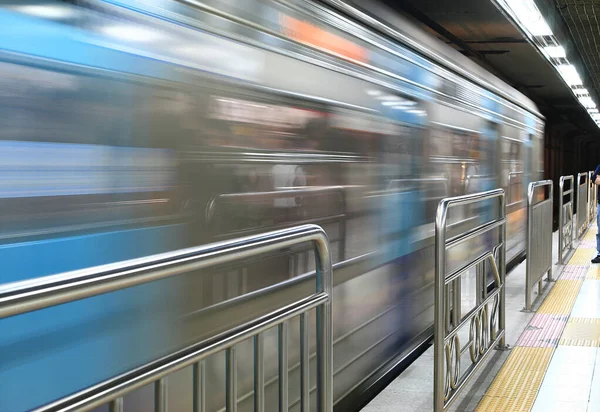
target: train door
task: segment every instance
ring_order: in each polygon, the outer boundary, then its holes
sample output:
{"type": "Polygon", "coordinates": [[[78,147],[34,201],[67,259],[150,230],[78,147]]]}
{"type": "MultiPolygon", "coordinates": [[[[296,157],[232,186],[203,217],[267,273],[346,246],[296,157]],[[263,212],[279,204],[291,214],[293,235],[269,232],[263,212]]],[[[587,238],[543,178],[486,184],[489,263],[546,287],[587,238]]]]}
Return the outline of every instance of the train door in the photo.
{"type": "MultiPolygon", "coordinates": [[[[500,171],[502,182],[502,186],[505,190],[506,198],[507,232],[507,260],[510,260],[523,251],[525,239],[525,203],[526,189],[524,173],[524,142],[517,138],[506,136],[502,136],[501,141],[501,166],[500,171]]],[[[507,127],[505,131],[507,135],[518,133],[516,129],[507,127]]]]}

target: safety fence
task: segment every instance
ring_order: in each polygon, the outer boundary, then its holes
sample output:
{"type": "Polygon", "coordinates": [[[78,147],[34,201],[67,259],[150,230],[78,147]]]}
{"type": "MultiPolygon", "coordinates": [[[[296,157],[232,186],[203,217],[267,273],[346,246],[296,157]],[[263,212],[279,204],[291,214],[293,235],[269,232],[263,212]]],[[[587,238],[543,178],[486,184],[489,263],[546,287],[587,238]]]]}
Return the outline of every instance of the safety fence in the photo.
{"type": "MultiPolygon", "coordinates": [[[[207,357],[225,351],[226,388],[224,401],[226,412],[237,411],[237,361],[234,346],[247,339],[254,339],[254,411],[265,412],[265,385],[263,359],[263,333],[274,327],[278,328],[278,358],[279,364],[278,389],[279,411],[288,411],[288,322],[294,318],[300,318],[300,411],[310,411],[309,329],[308,312],[316,308],[316,403],[318,411],[331,412],[333,408],[332,315],[332,267],[328,239],[322,228],[316,225],[304,225],[296,227],[148,257],[0,286],[0,319],[10,317],[136,286],[201,269],[229,263],[263,254],[274,253],[284,248],[306,243],[312,244],[316,263],[316,290],[309,295],[248,320],[241,320],[237,326],[188,347],[112,378],[40,408],[39,411],[88,411],[108,404],[111,411],[123,411],[123,396],[148,384],[154,384],[154,411],[167,412],[167,377],[189,366],[193,367],[192,387],[194,411],[203,411],[206,398],[205,363],[207,357]]],[[[266,292],[259,291],[222,303],[228,306],[238,306],[242,311],[277,290],[284,288],[284,284],[276,284],[266,292]]]]}
{"type": "Polygon", "coordinates": [[[566,257],[573,248],[574,233],[573,230],[573,214],[574,192],[574,176],[570,175],[571,176],[561,176],[559,182],[559,194],[558,198],[559,202],[558,243],[558,260],[559,264],[563,265],[566,257]],[[568,189],[565,191],[565,183],[568,182],[568,189]],[[565,202],[565,196],[567,199],[565,202]]]}
{"type": "Polygon", "coordinates": [[[525,309],[530,311],[532,306],[531,292],[533,288],[537,283],[540,297],[542,292],[542,279],[544,274],[548,273],[548,280],[552,281],[552,233],[553,211],[553,184],[552,180],[546,180],[530,183],[528,187],[527,213],[526,272],[525,309]],[[541,201],[539,196],[534,196],[541,191],[545,198],[541,201]]]}
{"type": "Polygon", "coordinates": [[[435,225],[435,286],[434,347],[434,411],[441,412],[448,408],[495,345],[505,346],[505,273],[506,235],[505,194],[502,188],[490,191],[445,199],[441,201],[438,207],[435,225]],[[470,205],[484,206],[494,214],[483,216],[485,222],[458,234],[449,231],[448,219],[450,210],[470,205]],[[476,272],[476,295],[474,307],[463,314],[461,286],[463,276],[472,273],[473,268],[476,272]],[[469,241],[484,245],[473,257],[457,265],[451,264],[452,254],[461,245],[470,247],[469,241]],[[468,349],[470,353],[471,364],[463,371],[461,364],[461,355],[468,349]],[[459,332],[469,326],[469,340],[462,347],[459,338],[459,332]],[[487,283],[489,273],[493,279],[492,290],[488,290],[487,283]]]}
{"type": "Polygon", "coordinates": [[[585,171],[584,173],[579,173],[577,177],[577,199],[576,222],[576,231],[577,237],[581,237],[585,232],[587,228],[589,214],[588,213],[588,175],[585,171]]]}
{"type": "Polygon", "coordinates": [[[597,211],[597,189],[598,187],[592,179],[594,172],[590,170],[589,174],[588,205],[588,210],[589,212],[588,223],[591,223],[595,219],[597,211]]]}

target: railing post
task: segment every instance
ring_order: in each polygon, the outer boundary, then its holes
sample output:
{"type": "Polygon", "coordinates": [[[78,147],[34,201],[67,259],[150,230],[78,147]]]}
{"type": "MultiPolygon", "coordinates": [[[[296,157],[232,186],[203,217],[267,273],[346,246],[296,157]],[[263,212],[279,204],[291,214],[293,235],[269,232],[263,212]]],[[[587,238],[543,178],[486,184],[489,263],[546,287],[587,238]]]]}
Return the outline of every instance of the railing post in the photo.
{"type": "Polygon", "coordinates": [[[558,263],[564,266],[565,258],[564,252],[566,248],[565,230],[567,230],[569,251],[572,249],[573,237],[573,215],[574,191],[579,187],[575,185],[575,180],[573,175],[561,176],[559,182],[559,230],[558,253],[558,263]],[[569,190],[565,191],[564,189],[564,185],[566,181],[570,182],[569,190]],[[564,197],[566,196],[570,197],[566,204],[564,202],[564,197]],[[565,207],[568,214],[568,216],[565,216],[565,207]]]}
{"type": "Polygon", "coordinates": [[[444,411],[445,397],[444,379],[445,371],[444,338],[446,334],[446,317],[445,311],[447,303],[445,297],[445,291],[446,287],[443,274],[445,273],[445,244],[446,246],[445,231],[441,229],[446,227],[447,211],[447,206],[442,199],[438,208],[435,225],[435,271],[434,300],[435,304],[434,319],[434,412],[444,411]]]}
{"type": "Polygon", "coordinates": [[[540,295],[542,290],[541,283],[544,274],[548,272],[548,280],[552,281],[552,223],[553,201],[553,183],[550,179],[545,181],[531,182],[528,187],[527,213],[526,266],[525,311],[531,311],[532,307],[531,293],[534,285],[539,283],[539,289],[540,295]],[[548,198],[535,204],[535,193],[536,189],[548,187],[548,198]]]}
{"type": "MultiPolygon", "coordinates": [[[[497,196],[499,197],[500,209],[499,214],[503,222],[499,228],[500,232],[500,237],[499,241],[500,247],[498,251],[499,270],[500,280],[499,285],[495,285],[500,288],[499,295],[499,306],[498,311],[499,323],[498,327],[501,332],[499,344],[499,348],[503,349],[507,349],[505,331],[506,330],[505,319],[505,301],[506,303],[505,292],[506,264],[506,248],[507,244],[506,231],[506,198],[503,191],[497,196]]],[[[483,286],[487,289],[487,281],[483,286]]]]}
{"type": "MultiPolygon", "coordinates": [[[[330,299],[316,309],[317,325],[317,405],[318,411],[329,412],[333,411],[333,348],[332,325],[332,304],[330,299]]],[[[328,245],[324,244],[322,238],[316,241],[318,247],[319,255],[316,261],[317,285],[317,292],[324,292],[331,297],[333,296],[333,282],[331,258],[328,245]]]]}
{"type": "Polygon", "coordinates": [[[588,194],[587,173],[579,173],[577,179],[578,194],[577,199],[577,238],[581,237],[584,233],[587,226],[588,216],[588,194]],[[583,178],[583,183],[581,183],[581,178],[583,178]]]}
{"type": "Polygon", "coordinates": [[[504,190],[497,189],[491,191],[444,199],[439,203],[435,222],[434,337],[434,412],[443,412],[449,407],[494,347],[505,348],[505,306],[506,200],[504,190]],[[493,201],[498,201],[498,216],[452,237],[447,238],[447,217],[449,208],[493,201]],[[447,254],[448,250],[478,238],[482,239],[485,235],[496,238],[492,246],[487,242],[482,254],[458,268],[447,268],[447,254]],[[461,276],[475,268],[479,275],[476,292],[477,300],[476,307],[463,315],[460,309],[460,286],[461,276]],[[495,288],[489,294],[485,294],[487,286],[481,268],[486,263],[494,276],[495,288]],[[467,347],[470,351],[472,363],[465,373],[461,371],[461,355],[467,347]],[[459,331],[470,326],[468,346],[462,348],[458,337],[459,331]],[[454,287],[452,300],[448,292],[450,285],[454,287]],[[454,307],[450,311],[450,300],[454,301],[454,307]]]}

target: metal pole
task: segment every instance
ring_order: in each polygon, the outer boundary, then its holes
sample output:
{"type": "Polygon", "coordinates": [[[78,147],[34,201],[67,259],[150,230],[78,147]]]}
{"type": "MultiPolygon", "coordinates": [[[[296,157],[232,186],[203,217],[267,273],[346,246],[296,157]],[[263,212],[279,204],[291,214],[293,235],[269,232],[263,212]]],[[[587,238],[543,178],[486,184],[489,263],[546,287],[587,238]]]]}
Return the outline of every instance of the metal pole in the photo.
{"type": "Polygon", "coordinates": [[[254,337],[254,412],[264,412],[265,407],[264,396],[264,343],[264,339],[261,332],[254,337]]]}
{"type": "Polygon", "coordinates": [[[529,184],[528,190],[527,211],[527,221],[526,225],[527,229],[526,234],[526,276],[525,299],[525,311],[531,311],[531,292],[532,286],[531,282],[532,270],[532,264],[533,258],[532,253],[533,249],[531,244],[533,239],[532,233],[533,227],[533,201],[534,185],[533,182],[529,184]]]}
{"type": "Polygon", "coordinates": [[[288,339],[287,341],[288,333],[288,327],[287,322],[284,322],[278,326],[278,354],[279,376],[279,412],[287,412],[289,404],[288,399],[288,339]]]}
{"type": "Polygon", "coordinates": [[[235,350],[232,346],[226,350],[226,412],[237,412],[237,362],[235,350]]]}
{"type": "Polygon", "coordinates": [[[206,383],[205,374],[205,361],[203,360],[193,365],[193,412],[206,412],[205,403],[206,399],[205,381],[206,383]]]}
{"type": "Polygon", "coordinates": [[[435,303],[434,320],[434,409],[436,412],[444,410],[444,367],[445,363],[444,346],[445,329],[446,324],[445,313],[446,305],[449,303],[445,301],[445,291],[446,287],[445,282],[445,256],[446,246],[445,231],[447,215],[446,210],[448,206],[446,202],[442,201],[438,206],[435,225],[435,259],[436,273],[434,289],[434,301],[435,303]]]}
{"type": "Polygon", "coordinates": [[[123,398],[118,398],[110,402],[109,408],[109,412],[123,412],[123,398]]]}
{"type": "MultiPolygon", "coordinates": [[[[499,261],[500,265],[499,269],[501,282],[500,298],[499,299],[499,331],[505,331],[505,297],[506,257],[506,223],[500,227],[500,241],[501,247],[499,251],[499,261]]],[[[506,218],[506,201],[504,191],[500,195],[500,216],[504,221],[506,218]]],[[[505,334],[503,334],[500,343],[500,348],[507,348],[505,334]]]]}
{"type": "Polygon", "coordinates": [[[168,378],[164,377],[155,382],[155,412],[167,412],[167,379],[168,378]]]}
{"type": "Polygon", "coordinates": [[[564,265],[563,253],[564,233],[563,235],[564,227],[564,219],[563,206],[564,186],[565,176],[561,176],[559,182],[559,218],[558,249],[558,260],[559,264],[564,265]]]}
{"type": "Polygon", "coordinates": [[[300,394],[300,408],[301,412],[310,412],[310,384],[309,365],[310,361],[309,346],[309,331],[308,327],[307,314],[303,312],[300,316],[300,371],[301,375],[300,379],[301,383],[300,394]]]}
{"type": "Polygon", "coordinates": [[[330,297],[324,304],[316,308],[317,332],[317,410],[320,412],[333,412],[333,349],[332,326],[332,309],[333,281],[330,251],[326,243],[327,239],[325,235],[314,240],[319,246],[318,249],[319,258],[316,262],[317,285],[317,293],[323,292],[330,297]]]}
{"type": "MultiPolygon", "coordinates": [[[[554,211],[553,206],[550,208],[551,218],[549,222],[550,227],[549,234],[549,239],[547,240],[549,243],[549,247],[545,249],[549,255],[548,260],[550,264],[548,272],[548,281],[553,281],[553,276],[552,253],[552,236],[553,214],[554,211]]],[[[552,201],[552,206],[554,201],[553,192],[553,181],[550,181],[549,197],[552,201]]],[[[541,295],[541,290],[540,293],[541,295]]]]}

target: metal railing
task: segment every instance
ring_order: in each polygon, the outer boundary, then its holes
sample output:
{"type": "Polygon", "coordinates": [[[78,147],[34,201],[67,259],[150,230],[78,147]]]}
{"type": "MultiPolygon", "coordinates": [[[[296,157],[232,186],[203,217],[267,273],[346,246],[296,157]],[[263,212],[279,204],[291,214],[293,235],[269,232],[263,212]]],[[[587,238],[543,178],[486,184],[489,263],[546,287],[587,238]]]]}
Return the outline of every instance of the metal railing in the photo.
{"type": "Polygon", "coordinates": [[[434,355],[434,412],[446,411],[458,394],[497,343],[505,348],[505,269],[506,237],[505,194],[502,188],[490,191],[445,199],[441,201],[438,207],[435,225],[435,276],[434,355]],[[449,209],[454,207],[494,201],[498,202],[497,216],[480,225],[448,238],[447,224],[449,209]],[[451,249],[468,241],[485,235],[490,236],[497,235],[497,240],[488,246],[485,251],[474,259],[454,270],[447,271],[447,254],[451,249]],[[461,309],[461,276],[476,268],[476,306],[463,316],[461,309]],[[469,342],[461,349],[458,332],[469,323],[469,342]],[[461,356],[468,347],[472,363],[463,374],[461,371],[461,356]],[[492,273],[494,280],[494,289],[488,292],[487,284],[486,268],[492,273]],[[450,296],[450,287],[452,287],[452,300],[450,296]]]}
{"type": "MultiPolygon", "coordinates": [[[[328,239],[323,229],[315,225],[306,225],[253,236],[137,259],[0,286],[0,319],[26,313],[187,273],[191,271],[228,263],[304,243],[313,243],[316,263],[316,291],[312,294],[247,321],[241,320],[241,324],[193,345],[37,409],[39,411],[88,411],[108,403],[111,411],[123,411],[123,396],[148,384],[154,384],[155,395],[154,406],[156,412],[167,412],[167,376],[189,366],[193,366],[193,382],[189,382],[193,392],[194,410],[203,410],[205,399],[205,359],[218,352],[226,351],[226,411],[233,412],[237,411],[237,366],[234,345],[250,338],[254,338],[254,393],[255,411],[265,411],[263,352],[263,332],[277,326],[279,334],[279,394],[280,410],[288,411],[288,368],[287,347],[287,322],[296,317],[300,317],[300,397],[301,411],[306,412],[310,407],[308,326],[307,312],[316,307],[317,407],[318,411],[331,412],[333,407],[332,316],[332,267],[328,239]]],[[[257,299],[251,294],[242,296],[240,300],[257,299]]]]}
{"type": "Polygon", "coordinates": [[[588,199],[588,208],[589,212],[588,223],[593,222],[596,217],[597,207],[597,186],[592,179],[594,171],[590,171],[588,180],[589,184],[588,199]]]}
{"type": "Polygon", "coordinates": [[[574,233],[573,232],[573,216],[574,180],[574,176],[571,175],[567,176],[561,176],[559,182],[559,194],[558,198],[559,202],[559,226],[558,257],[559,264],[563,265],[565,261],[565,251],[570,252],[573,248],[574,233]],[[564,191],[565,182],[570,182],[568,190],[564,191]],[[565,196],[568,196],[568,201],[564,202],[565,196]]]}
{"type": "Polygon", "coordinates": [[[548,281],[552,281],[552,245],[553,199],[553,184],[552,180],[546,180],[530,183],[528,187],[527,216],[527,244],[525,306],[525,310],[530,311],[532,306],[531,293],[535,284],[538,284],[539,296],[541,296],[542,290],[542,279],[544,274],[548,273],[548,281]],[[534,196],[536,190],[544,190],[548,187],[548,197],[545,199],[536,203],[536,199],[534,196]]]}
{"type": "Polygon", "coordinates": [[[588,194],[587,173],[579,173],[577,177],[577,185],[578,187],[577,192],[576,229],[576,233],[578,238],[584,234],[587,227],[588,219],[588,194]]]}

